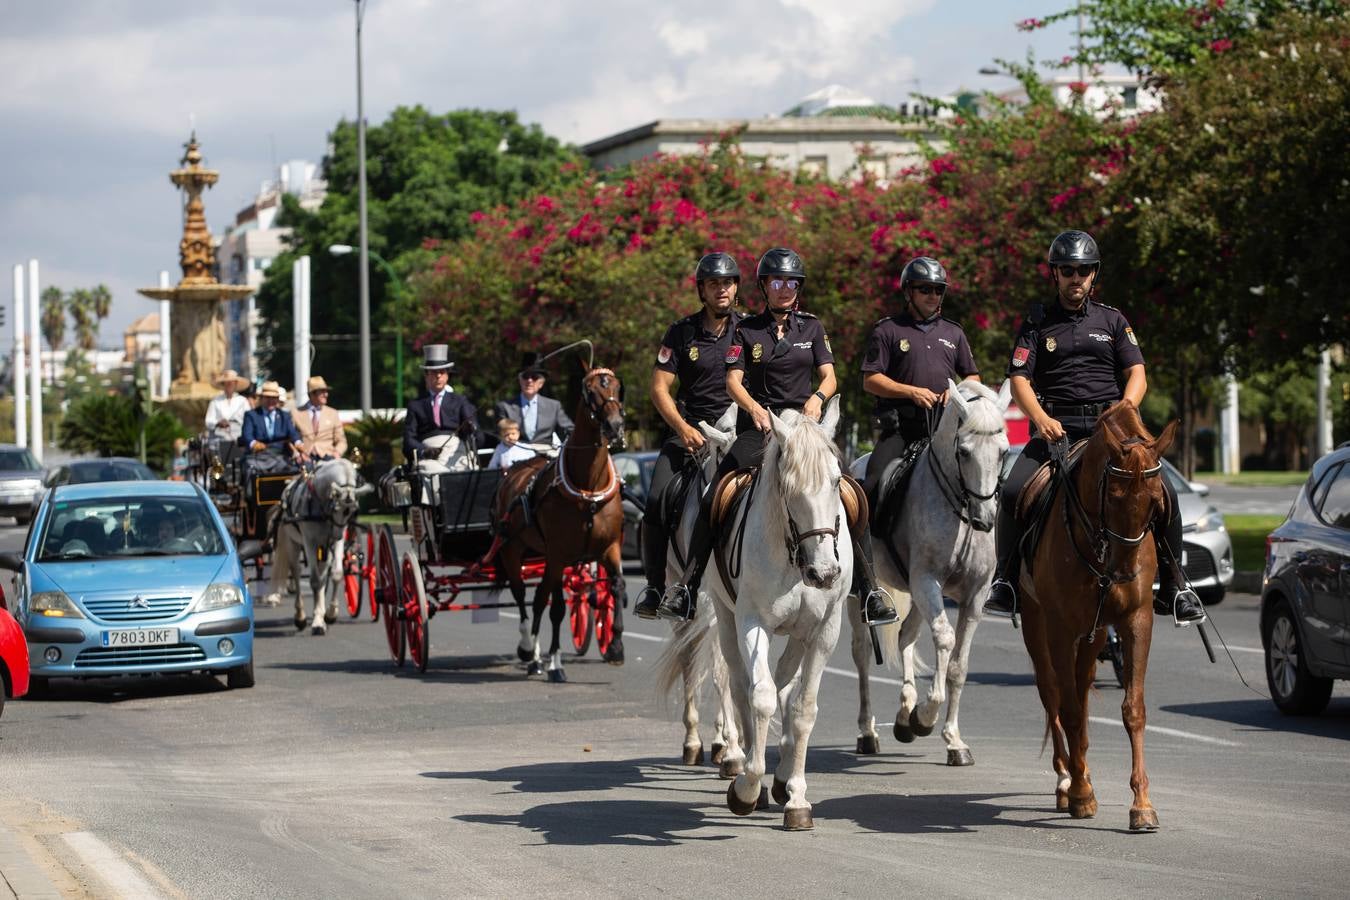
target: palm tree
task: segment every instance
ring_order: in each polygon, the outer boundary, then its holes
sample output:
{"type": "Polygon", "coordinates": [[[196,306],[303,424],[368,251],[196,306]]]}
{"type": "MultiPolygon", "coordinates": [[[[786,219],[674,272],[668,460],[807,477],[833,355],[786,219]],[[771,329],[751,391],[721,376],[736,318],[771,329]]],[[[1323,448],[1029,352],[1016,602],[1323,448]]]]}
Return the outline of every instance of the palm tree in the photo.
{"type": "Polygon", "coordinates": [[[55,384],[56,374],[55,354],[60,349],[64,339],[66,327],[66,303],[61,289],[55,286],[48,286],[41,294],[40,330],[52,351],[52,364],[51,383],[55,384]]]}
{"type": "MultiPolygon", "coordinates": [[[[110,313],[112,298],[110,290],[105,284],[101,283],[90,291],[94,314],[99,322],[107,318],[110,313]]],[[[95,326],[96,331],[98,326],[96,321],[95,326]]]]}
{"type": "Polygon", "coordinates": [[[75,330],[75,338],[77,346],[85,350],[94,350],[97,345],[98,323],[96,316],[94,291],[82,288],[70,292],[68,303],[70,313],[74,320],[75,330]]]}

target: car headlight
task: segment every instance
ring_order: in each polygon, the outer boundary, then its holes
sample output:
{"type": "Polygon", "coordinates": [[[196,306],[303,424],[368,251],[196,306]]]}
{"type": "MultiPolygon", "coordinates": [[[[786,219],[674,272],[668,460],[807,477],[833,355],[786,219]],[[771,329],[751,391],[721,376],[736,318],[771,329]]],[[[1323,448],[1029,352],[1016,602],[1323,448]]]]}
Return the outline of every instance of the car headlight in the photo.
{"type": "Polygon", "coordinates": [[[212,583],[205,591],[195,606],[195,611],[202,612],[243,604],[243,593],[237,585],[230,583],[212,583]]]}
{"type": "Polygon", "coordinates": [[[1225,528],[1224,519],[1221,513],[1211,507],[1196,523],[1194,529],[1194,533],[1205,533],[1219,531],[1223,531],[1225,528]]]}
{"type": "Polygon", "coordinates": [[[77,618],[84,618],[83,614],[64,592],[53,591],[51,592],[41,592],[33,594],[29,604],[29,609],[33,614],[52,617],[77,618]]]}

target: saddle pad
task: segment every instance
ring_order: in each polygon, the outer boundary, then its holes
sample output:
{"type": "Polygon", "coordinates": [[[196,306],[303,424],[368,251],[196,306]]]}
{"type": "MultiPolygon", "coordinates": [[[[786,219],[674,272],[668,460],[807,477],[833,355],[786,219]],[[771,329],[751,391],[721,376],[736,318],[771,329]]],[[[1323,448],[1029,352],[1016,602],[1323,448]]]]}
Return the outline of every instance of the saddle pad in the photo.
{"type": "Polygon", "coordinates": [[[858,533],[860,523],[867,521],[869,517],[869,504],[863,487],[859,482],[849,475],[843,473],[840,484],[840,492],[850,533],[858,533]]]}
{"type": "Polygon", "coordinates": [[[888,466],[880,484],[877,501],[874,506],[871,524],[874,530],[880,529],[884,530],[884,524],[893,520],[898,513],[914,471],[914,463],[930,443],[928,438],[922,438],[907,445],[901,455],[888,466]]]}
{"type": "MultiPolygon", "coordinates": [[[[1053,472],[1053,461],[1047,461],[1040,466],[1023,487],[1014,506],[1016,518],[1021,521],[1028,521],[1038,506],[1038,501],[1044,493],[1053,472]]],[[[1071,446],[1068,452],[1066,460],[1070,475],[1075,471],[1085,449],[1088,439],[1082,439],[1071,446]]]]}
{"type": "Polygon", "coordinates": [[[751,484],[760,470],[752,467],[728,473],[714,489],[713,500],[710,512],[710,521],[714,530],[719,529],[728,513],[733,509],[737,499],[751,484]]]}
{"type": "Polygon", "coordinates": [[[657,504],[658,521],[666,528],[672,530],[678,527],[688,492],[697,479],[698,470],[691,466],[686,466],[675,473],[665,486],[661,498],[652,498],[657,504]]]}

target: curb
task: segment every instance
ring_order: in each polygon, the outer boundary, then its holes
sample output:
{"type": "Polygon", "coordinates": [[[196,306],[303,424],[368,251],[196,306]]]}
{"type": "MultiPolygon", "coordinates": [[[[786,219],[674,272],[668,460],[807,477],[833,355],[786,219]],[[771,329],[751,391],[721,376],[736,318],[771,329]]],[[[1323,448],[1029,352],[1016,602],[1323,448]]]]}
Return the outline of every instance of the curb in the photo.
{"type": "Polygon", "coordinates": [[[0,824],[0,898],[18,898],[24,900],[31,898],[45,900],[59,900],[64,896],[28,853],[14,831],[4,824],[0,824]]]}

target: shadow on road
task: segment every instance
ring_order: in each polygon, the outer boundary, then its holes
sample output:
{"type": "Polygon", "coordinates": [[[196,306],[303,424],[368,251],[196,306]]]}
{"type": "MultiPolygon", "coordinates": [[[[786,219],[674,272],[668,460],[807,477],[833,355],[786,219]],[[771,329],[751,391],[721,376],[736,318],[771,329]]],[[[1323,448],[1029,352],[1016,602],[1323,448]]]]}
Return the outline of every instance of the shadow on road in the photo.
{"type": "MultiPolygon", "coordinates": [[[[1102,828],[1098,819],[1095,824],[1072,819],[1065,813],[1053,811],[1054,793],[1047,793],[1043,804],[1028,801],[1025,794],[1003,793],[926,794],[905,796],[889,794],[865,794],[821,800],[813,804],[813,813],[818,820],[849,820],[865,831],[889,834],[925,834],[973,832],[995,826],[1007,826],[1037,828],[1064,826],[1075,828],[1102,828]],[[1043,813],[1033,818],[1004,817],[1010,811],[1022,816],[1028,813],[1043,813]]],[[[1107,831],[1127,830],[1105,827],[1107,831]]]]}
{"type": "Polygon", "coordinates": [[[1276,709],[1271,701],[1260,698],[1171,705],[1159,707],[1163,711],[1226,722],[1243,727],[1248,733],[1257,731],[1291,733],[1344,740],[1350,739],[1350,698],[1334,698],[1331,704],[1321,716],[1300,717],[1283,715],[1276,709]]]}
{"type": "Polygon", "coordinates": [[[1035,686],[1034,673],[990,672],[970,671],[967,676],[967,684],[972,684],[988,686],[1035,686]]]}
{"type": "Polygon", "coordinates": [[[434,683],[461,684],[483,684],[526,681],[526,677],[511,658],[500,655],[457,656],[453,661],[439,662],[433,658],[426,673],[418,673],[411,660],[400,669],[387,657],[375,659],[370,658],[305,662],[291,662],[273,665],[268,668],[321,672],[338,672],[352,674],[394,675],[434,683]]]}
{"type": "Polygon", "coordinates": [[[193,674],[189,675],[121,676],[104,678],[76,679],[55,678],[51,680],[46,693],[41,696],[28,695],[27,702],[57,701],[116,703],[130,700],[208,694],[229,690],[218,678],[210,675],[193,674]]]}
{"type": "Polygon", "coordinates": [[[455,820],[476,824],[497,825],[525,829],[542,835],[544,843],[579,846],[610,845],[633,846],[670,846],[690,841],[721,841],[734,839],[733,835],[707,835],[687,834],[717,822],[698,809],[675,801],[597,800],[538,805],[520,814],[456,815],[455,820]]]}
{"type": "Polygon", "coordinates": [[[680,765],[663,758],[644,758],[625,760],[590,760],[574,762],[548,762],[480,771],[434,771],[420,773],[425,778],[477,781],[512,784],[515,790],[525,793],[551,793],[581,791],[601,791],[626,787],[657,786],[666,789],[691,780],[690,776],[715,777],[715,769],[711,767],[696,767],[680,765]]]}

